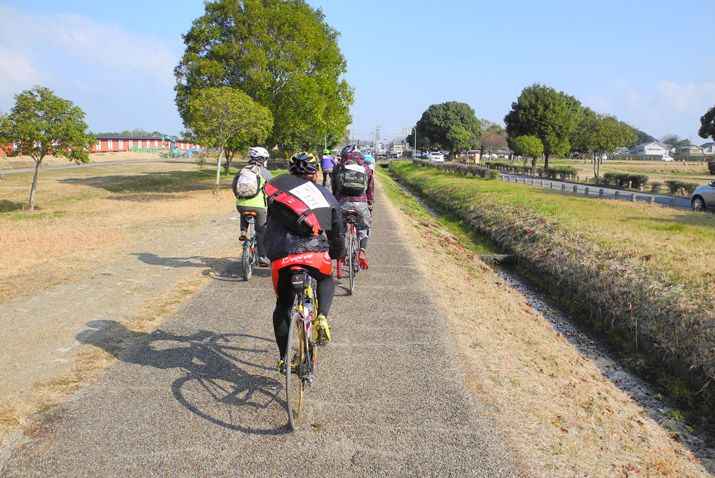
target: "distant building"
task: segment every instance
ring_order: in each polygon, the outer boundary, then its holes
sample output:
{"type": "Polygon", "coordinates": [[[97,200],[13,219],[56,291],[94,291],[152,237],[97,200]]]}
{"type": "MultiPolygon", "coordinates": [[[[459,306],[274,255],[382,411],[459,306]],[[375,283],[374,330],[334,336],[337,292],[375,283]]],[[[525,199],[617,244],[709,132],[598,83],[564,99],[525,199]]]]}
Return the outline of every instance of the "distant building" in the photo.
{"type": "Polygon", "coordinates": [[[630,155],[655,156],[662,157],[668,155],[670,150],[669,146],[659,142],[656,141],[652,142],[648,142],[640,144],[630,149],[629,152],[630,155]]]}
{"type": "MultiPolygon", "coordinates": [[[[96,144],[92,148],[91,153],[120,152],[138,152],[147,151],[170,150],[170,144],[168,141],[164,141],[162,136],[141,137],[123,136],[98,136],[96,144]]],[[[177,140],[177,148],[181,151],[185,151],[194,148],[199,148],[200,146],[194,143],[181,139],[177,140]]]]}
{"type": "Polygon", "coordinates": [[[701,146],[693,145],[688,145],[686,146],[682,146],[678,147],[678,155],[683,156],[703,156],[703,149],[701,146]]]}
{"type": "MultiPolygon", "coordinates": [[[[96,153],[119,152],[147,152],[168,151],[171,143],[163,141],[162,136],[142,137],[118,136],[96,136],[97,141],[92,147],[90,153],[96,153]]],[[[177,148],[181,151],[186,151],[193,148],[201,148],[197,144],[181,139],[177,140],[177,148]]],[[[0,146],[0,156],[6,156],[13,148],[12,144],[4,146],[0,146]]]]}
{"type": "Polygon", "coordinates": [[[705,143],[700,146],[702,149],[704,155],[715,155],[715,142],[707,142],[709,143],[705,143]]]}

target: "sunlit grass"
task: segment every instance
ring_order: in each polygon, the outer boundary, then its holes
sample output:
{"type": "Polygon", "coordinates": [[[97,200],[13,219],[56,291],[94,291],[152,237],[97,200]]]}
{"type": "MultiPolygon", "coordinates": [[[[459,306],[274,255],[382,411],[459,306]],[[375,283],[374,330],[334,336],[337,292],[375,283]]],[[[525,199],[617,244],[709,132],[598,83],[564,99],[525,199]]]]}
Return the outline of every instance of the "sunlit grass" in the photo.
{"type": "MultiPolygon", "coordinates": [[[[690,280],[701,282],[707,278],[715,261],[715,215],[674,209],[655,205],[582,197],[546,189],[526,187],[500,181],[458,176],[427,168],[414,168],[409,175],[419,181],[428,181],[428,187],[448,191],[466,207],[478,198],[520,208],[537,213],[546,219],[553,220],[605,247],[635,257],[648,256],[653,265],[661,267],[675,280],[690,280]]],[[[409,163],[394,165],[398,168],[412,168],[409,163]]]]}

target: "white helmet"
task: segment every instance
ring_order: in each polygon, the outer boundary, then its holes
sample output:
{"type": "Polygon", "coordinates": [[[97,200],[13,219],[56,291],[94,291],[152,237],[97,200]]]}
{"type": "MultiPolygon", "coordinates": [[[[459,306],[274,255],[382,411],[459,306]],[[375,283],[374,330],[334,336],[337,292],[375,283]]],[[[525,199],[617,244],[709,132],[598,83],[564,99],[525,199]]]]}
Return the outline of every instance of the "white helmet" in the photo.
{"type": "Polygon", "coordinates": [[[250,158],[254,158],[269,159],[270,157],[269,153],[267,149],[263,147],[255,146],[257,147],[251,147],[249,152],[249,156],[250,158]]]}

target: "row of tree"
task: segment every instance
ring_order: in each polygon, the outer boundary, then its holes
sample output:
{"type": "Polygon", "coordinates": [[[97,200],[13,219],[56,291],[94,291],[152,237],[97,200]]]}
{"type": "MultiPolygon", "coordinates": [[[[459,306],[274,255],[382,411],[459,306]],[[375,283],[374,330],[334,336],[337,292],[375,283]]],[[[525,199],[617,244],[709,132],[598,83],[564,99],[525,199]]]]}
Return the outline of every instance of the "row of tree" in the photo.
{"type": "MultiPolygon", "coordinates": [[[[505,129],[491,122],[478,120],[474,110],[467,104],[453,101],[429,106],[422,115],[414,131],[407,139],[410,144],[414,143],[416,134],[418,148],[448,149],[451,153],[472,149],[491,150],[504,149],[508,146],[514,153],[531,159],[535,168],[537,158],[543,157],[547,169],[550,157],[576,153],[594,158],[594,174],[599,175],[600,158],[620,146],[630,147],[643,142],[654,141],[653,137],[611,116],[600,114],[584,106],[574,97],[544,85],[534,84],[524,89],[504,118],[505,129]]],[[[701,128],[699,133],[702,137],[715,136],[715,106],[701,118],[701,128]]],[[[663,140],[675,146],[685,144],[675,135],[670,135],[663,140]]]]}

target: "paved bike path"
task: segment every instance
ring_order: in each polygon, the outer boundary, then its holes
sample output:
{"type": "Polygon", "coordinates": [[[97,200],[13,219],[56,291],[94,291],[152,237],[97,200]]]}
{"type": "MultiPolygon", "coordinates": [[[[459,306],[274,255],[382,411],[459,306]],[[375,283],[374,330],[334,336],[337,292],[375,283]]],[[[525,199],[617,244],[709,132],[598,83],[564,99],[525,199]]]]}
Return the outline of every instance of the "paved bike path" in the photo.
{"type": "MultiPolygon", "coordinates": [[[[316,382],[307,392],[307,423],[298,432],[288,433],[282,377],[274,371],[277,356],[270,317],[274,301],[267,270],[259,270],[249,283],[238,280],[239,263],[195,297],[157,331],[147,335],[98,381],[84,388],[64,405],[52,411],[30,442],[15,451],[0,472],[1,476],[290,476],[308,474],[319,476],[514,476],[514,462],[480,412],[483,407],[467,392],[458,368],[456,354],[419,271],[412,265],[409,249],[389,211],[378,203],[370,249],[371,270],[358,276],[356,296],[348,298],[339,286],[331,315],[335,342],[320,350],[316,382]]],[[[77,339],[103,347],[102,337],[121,326],[110,321],[91,321],[77,339]]]]}

